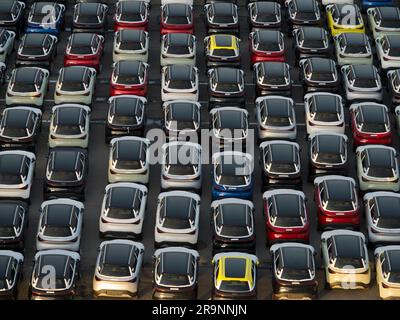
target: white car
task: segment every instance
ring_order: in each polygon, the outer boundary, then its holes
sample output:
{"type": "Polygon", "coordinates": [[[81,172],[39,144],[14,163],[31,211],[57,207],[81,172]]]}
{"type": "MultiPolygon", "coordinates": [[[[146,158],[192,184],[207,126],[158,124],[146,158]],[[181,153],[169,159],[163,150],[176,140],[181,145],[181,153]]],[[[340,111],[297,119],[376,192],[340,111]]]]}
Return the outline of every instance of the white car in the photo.
{"type": "Polygon", "coordinates": [[[307,134],[310,134],[322,131],[329,131],[344,134],[345,128],[344,112],[342,98],[340,95],[326,92],[317,92],[313,93],[309,93],[304,96],[304,103],[307,134]]]}
{"type": "Polygon", "coordinates": [[[62,68],[61,67],[55,89],[54,98],[55,104],[70,103],[79,103],[87,105],[91,105],[95,87],[97,71],[93,68],[82,66],[70,66],[62,68]]]}
{"type": "Polygon", "coordinates": [[[1,62],[5,63],[8,56],[10,55],[14,48],[14,44],[16,33],[13,31],[8,30],[4,29],[0,29],[0,62],[1,62]]]}
{"type": "Polygon", "coordinates": [[[30,152],[18,150],[11,151],[0,151],[0,198],[20,198],[29,201],[33,182],[36,158],[34,154],[30,152]]]}
{"type": "Polygon", "coordinates": [[[359,184],[361,191],[372,191],[377,190],[398,192],[400,191],[399,170],[396,150],[391,147],[380,145],[366,145],[364,146],[359,146],[356,150],[356,157],[357,173],[359,184]]]}
{"type": "Polygon", "coordinates": [[[75,251],[79,251],[80,249],[84,209],[84,204],[81,202],[65,198],[60,198],[43,202],[40,208],[40,214],[37,234],[36,239],[36,250],[42,250],[59,249],[75,251]]]}
{"type": "Polygon", "coordinates": [[[124,237],[131,236],[140,238],[142,234],[142,230],[147,201],[148,190],[146,186],[140,184],[123,182],[106,185],[99,222],[100,236],[120,236],[124,237]]]}
{"type": "Polygon", "coordinates": [[[400,136],[400,105],[395,108],[396,121],[397,131],[400,136]]]}
{"type": "Polygon", "coordinates": [[[361,232],[357,232],[348,230],[335,230],[323,232],[321,236],[322,249],[322,261],[325,271],[326,283],[330,288],[353,289],[367,288],[371,280],[371,268],[370,268],[365,236],[361,232]]]}
{"type": "Polygon", "coordinates": [[[174,3],[184,4],[188,5],[193,6],[193,0],[161,0],[161,6],[168,4],[176,4],[174,3]]]}
{"type": "Polygon", "coordinates": [[[354,4],[354,0],[321,0],[322,5],[335,4],[354,4]]]}
{"type": "Polygon", "coordinates": [[[178,64],[183,64],[195,66],[196,62],[196,36],[186,33],[169,33],[162,36],[161,41],[160,66],[164,66],[178,64]]]}
{"type": "Polygon", "coordinates": [[[113,63],[117,62],[121,60],[135,60],[139,61],[148,62],[149,50],[149,37],[148,32],[141,30],[122,29],[114,33],[113,52],[113,63]]]}
{"type": "Polygon", "coordinates": [[[50,121],[49,136],[49,148],[60,147],[75,147],[88,148],[89,139],[90,115],[91,110],[88,106],[77,104],[61,104],[53,107],[50,121]]]}
{"type": "Polygon", "coordinates": [[[385,70],[397,68],[400,68],[400,34],[394,34],[392,35],[386,35],[380,36],[375,39],[376,45],[376,52],[381,68],[385,70]]]}
{"type": "Polygon", "coordinates": [[[341,33],[334,37],[334,46],[335,48],[337,65],[341,66],[351,64],[366,64],[373,65],[373,56],[371,46],[369,41],[368,36],[362,33],[341,33]]]}
{"type": "Polygon", "coordinates": [[[400,245],[391,245],[377,248],[374,253],[376,265],[376,280],[378,285],[379,291],[379,295],[381,299],[400,299],[400,281],[399,277],[400,259],[400,245]]]}
{"type": "Polygon", "coordinates": [[[193,246],[197,245],[199,230],[200,202],[200,196],[194,193],[183,191],[170,191],[159,194],[157,202],[155,234],[155,246],[157,247],[168,244],[178,244],[182,245],[187,244],[193,246]]]}
{"type": "Polygon", "coordinates": [[[133,182],[147,184],[149,180],[149,153],[148,148],[150,144],[149,140],[144,138],[132,136],[121,137],[112,139],[110,143],[110,147],[108,171],[108,183],[123,182],[133,182]]]}
{"type": "Polygon", "coordinates": [[[198,69],[194,66],[178,64],[179,65],[170,65],[162,68],[161,73],[161,99],[163,102],[171,100],[185,100],[198,101],[199,93],[199,80],[198,69]]]}
{"type": "Polygon", "coordinates": [[[10,106],[13,105],[33,106],[41,108],[43,106],[44,98],[47,92],[50,72],[44,68],[34,67],[21,67],[13,69],[7,88],[6,99],[6,105],[10,106]]]}
{"type": "Polygon", "coordinates": [[[374,7],[367,9],[367,13],[369,25],[370,30],[372,30],[373,36],[374,39],[382,35],[396,34],[400,34],[400,8],[396,7],[388,6],[390,7],[374,7]]]}

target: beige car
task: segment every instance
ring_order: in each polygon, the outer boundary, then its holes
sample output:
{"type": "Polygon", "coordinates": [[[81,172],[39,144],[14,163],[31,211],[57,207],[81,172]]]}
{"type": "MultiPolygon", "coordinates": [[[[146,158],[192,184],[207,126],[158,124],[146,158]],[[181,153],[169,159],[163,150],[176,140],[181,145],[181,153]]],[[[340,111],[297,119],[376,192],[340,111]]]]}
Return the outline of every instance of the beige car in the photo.
{"type": "Polygon", "coordinates": [[[376,265],[376,278],[379,290],[379,297],[382,299],[400,299],[400,278],[399,274],[400,266],[400,245],[391,245],[377,248],[374,253],[376,265]]]}

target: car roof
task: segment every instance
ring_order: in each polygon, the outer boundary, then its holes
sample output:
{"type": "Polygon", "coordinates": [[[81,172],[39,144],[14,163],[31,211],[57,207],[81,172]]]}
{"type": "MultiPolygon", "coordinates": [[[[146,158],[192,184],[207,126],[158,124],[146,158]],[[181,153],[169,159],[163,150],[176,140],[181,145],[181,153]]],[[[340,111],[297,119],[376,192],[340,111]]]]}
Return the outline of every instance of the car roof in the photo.
{"type": "Polygon", "coordinates": [[[61,125],[72,124],[79,124],[80,122],[82,112],[86,111],[82,108],[72,107],[64,106],[64,107],[56,109],[57,117],[57,124],[61,125]]]}
{"type": "Polygon", "coordinates": [[[63,81],[82,81],[83,77],[87,70],[87,68],[85,67],[78,66],[75,66],[71,67],[64,67],[63,70],[63,81]]]}
{"type": "Polygon", "coordinates": [[[290,144],[284,144],[272,143],[274,144],[270,144],[271,156],[272,161],[282,163],[292,163],[294,160],[294,155],[296,151],[296,149],[294,145],[290,144]]]}
{"type": "Polygon", "coordinates": [[[140,189],[124,186],[118,186],[118,185],[113,187],[108,190],[109,197],[109,201],[108,205],[109,207],[118,208],[132,208],[136,198],[142,193],[140,189]]]}
{"type": "Polygon", "coordinates": [[[12,260],[12,256],[6,255],[0,255],[0,279],[2,280],[8,278],[9,268],[10,263],[12,260]]]}
{"type": "Polygon", "coordinates": [[[365,34],[361,33],[342,33],[341,36],[345,38],[346,42],[346,44],[355,45],[366,45],[368,42],[368,38],[365,34]]]}
{"type": "Polygon", "coordinates": [[[5,116],[5,121],[6,126],[12,127],[15,128],[25,128],[27,124],[27,120],[29,116],[33,113],[31,110],[23,109],[19,109],[7,108],[9,109],[5,109],[5,115],[3,113],[3,116],[5,116]]]}
{"type": "Polygon", "coordinates": [[[231,83],[237,83],[238,79],[240,76],[239,70],[235,68],[223,67],[219,67],[214,69],[216,71],[217,75],[218,82],[231,83]]]}
{"type": "Polygon", "coordinates": [[[163,274],[188,275],[189,270],[189,266],[188,259],[192,256],[186,252],[171,251],[161,252],[160,258],[161,260],[160,269],[163,274]]]}
{"type": "Polygon", "coordinates": [[[315,40],[324,39],[326,35],[326,33],[324,29],[320,27],[317,27],[307,26],[305,27],[301,27],[301,29],[303,33],[304,38],[308,40],[315,40]]]}
{"type": "Polygon", "coordinates": [[[281,40],[281,35],[282,35],[280,31],[274,30],[261,29],[261,30],[256,31],[258,43],[262,43],[277,42],[279,43],[281,40]]]}
{"type": "Polygon", "coordinates": [[[64,171],[75,171],[76,168],[77,158],[80,153],[79,151],[72,149],[62,149],[54,150],[54,149],[50,152],[53,154],[51,166],[52,170],[57,171],[61,170],[64,171]]]}
{"type": "Polygon", "coordinates": [[[70,225],[70,221],[71,215],[73,211],[74,206],[70,204],[56,203],[52,204],[47,205],[46,215],[46,225],[56,226],[61,227],[70,225]]]}
{"type": "Polygon", "coordinates": [[[381,123],[386,121],[386,116],[387,112],[385,108],[384,107],[380,105],[366,104],[367,105],[362,105],[358,108],[362,114],[362,118],[363,122],[370,123],[381,123]]]}
{"type": "Polygon", "coordinates": [[[341,234],[339,235],[334,235],[335,249],[336,247],[337,256],[343,258],[357,258],[361,257],[363,250],[362,244],[362,239],[358,236],[346,234],[341,234]]]}
{"type": "Polygon", "coordinates": [[[93,33],[72,33],[72,45],[76,46],[91,45],[92,39],[97,35],[93,33]]]}
{"type": "Polygon", "coordinates": [[[307,59],[310,61],[310,62],[312,69],[313,72],[317,71],[322,73],[333,72],[335,71],[334,62],[334,61],[328,58],[322,58],[315,57],[307,59]]]}
{"type": "Polygon", "coordinates": [[[241,226],[246,225],[248,220],[249,208],[246,204],[236,203],[222,203],[224,204],[220,204],[220,210],[222,217],[222,224],[227,225],[236,225],[241,226]]]}
{"type": "Polygon", "coordinates": [[[143,147],[147,148],[146,147],[146,144],[141,140],[118,140],[114,147],[117,148],[117,153],[116,155],[118,160],[140,160],[144,158],[142,153],[144,152],[143,147]]]}
{"type": "Polygon", "coordinates": [[[251,276],[251,269],[252,263],[251,259],[243,257],[237,256],[223,256],[219,261],[219,265],[221,269],[221,275],[224,280],[228,280],[232,279],[242,281],[252,281],[251,276]]]}
{"type": "Polygon", "coordinates": [[[24,37],[23,44],[24,46],[28,46],[32,47],[32,46],[36,47],[40,47],[42,46],[45,39],[49,37],[47,34],[41,33],[26,33],[24,37]]]}
{"type": "Polygon", "coordinates": [[[297,194],[287,194],[281,193],[283,194],[279,194],[273,195],[273,201],[275,205],[276,213],[277,216],[282,217],[298,217],[300,214],[300,209],[301,211],[300,205],[301,197],[297,194]]]}
{"type": "Polygon", "coordinates": [[[393,152],[391,149],[379,148],[375,148],[371,147],[366,149],[366,150],[368,157],[368,162],[370,166],[385,167],[390,167],[390,169],[393,165],[393,152]]]}
{"type": "Polygon", "coordinates": [[[216,35],[212,35],[210,36],[211,42],[211,47],[215,49],[216,48],[236,48],[236,43],[235,38],[233,35],[217,34],[216,35]]]}
{"type": "Polygon", "coordinates": [[[175,80],[189,80],[194,70],[194,67],[189,65],[179,64],[173,64],[175,65],[171,65],[167,66],[168,73],[170,77],[171,78],[175,80]]]}
{"type": "Polygon", "coordinates": [[[116,70],[118,73],[119,74],[139,74],[140,67],[143,63],[141,61],[133,60],[122,60],[116,63],[116,70]]]}
{"type": "Polygon", "coordinates": [[[391,217],[396,218],[398,219],[399,215],[400,204],[400,200],[398,197],[384,196],[380,196],[375,198],[375,201],[378,207],[379,216],[382,217],[387,217],[387,218],[391,217]]]}
{"type": "Polygon", "coordinates": [[[124,243],[107,243],[103,248],[105,251],[104,259],[104,263],[114,265],[125,266],[129,264],[131,253],[134,247],[132,245],[124,243]]]}
{"type": "Polygon", "coordinates": [[[287,64],[283,62],[262,62],[261,65],[264,70],[264,76],[268,78],[269,77],[279,76],[282,75],[286,75],[288,72],[287,64]]]}
{"type": "Polygon", "coordinates": [[[328,200],[345,201],[349,200],[349,199],[353,200],[353,189],[352,185],[349,180],[341,179],[330,179],[324,181],[326,195],[328,200]]]}
{"type": "Polygon", "coordinates": [[[18,68],[14,69],[15,75],[14,82],[34,82],[37,76],[40,71],[39,69],[30,67],[21,67],[23,68],[18,68]]]}
{"type": "Polygon", "coordinates": [[[220,128],[243,128],[245,123],[246,118],[246,114],[240,109],[234,110],[235,109],[231,109],[227,110],[218,110],[218,112],[216,112],[219,121],[218,126],[220,128]]]}
{"type": "Polygon", "coordinates": [[[312,96],[314,103],[315,110],[318,112],[337,112],[341,109],[339,107],[340,105],[340,101],[338,97],[334,95],[328,95],[330,94],[325,95],[321,94],[322,95],[318,94],[312,96]]]}
{"type": "Polygon", "coordinates": [[[19,207],[20,207],[18,204],[14,203],[4,203],[0,202],[0,212],[1,210],[0,219],[0,225],[3,227],[9,226],[13,226],[16,224],[15,223],[14,219],[19,207]]]}
{"type": "Polygon", "coordinates": [[[318,142],[316,148],[318,152],[327,153],[336,153],[341,151],[341,148],[344,142],[343,140],[344,140],[342,136],[338,135],[328,134],[320,134],[315,136],[315,138],[318,142]]]}
{"type": "Polygon", "coordinates": [[[17,1],[15,0],[3,0],[1,1],[0,2],[0,12],[9,12],[13,6],[17,1]]]}
{"type": "Polygon", "coordinates": [[[21,170],[22,163],[26,157],[25,155],[21,154],[16,154],[12,153],[14,154],[1,154],[0,157],[0,172],[4,173],[5,172],[14,174],[18,174],[22,171],[21,170]]]}
{"type": "Polygon", "coordinates": [[[182,3],[167,3],[164,7],[165,10],[168,15],[177,16],[189,16],[191,15],[190,6],[186,4],[182,3]]]}
{"type": "Polygon", "coordinates": [[[191,206],[193,203],[194,199],[190,197],[174,195],[169,195],[165,197],[164,198],[164,213],[163,211],[164,216],[171,218],[183,219],[187,219],[191,210],[191,206]]]}
{"type": "Polygon", "coordinates": [[[290,116],[291,114],[290,110],[291,110],[292,103],[288,99],[276,98],[270,98],[263,101],[267,102],[265,103],[267,115],[274,116],[290,116]]]}
{"type": "Polygon", "coordinates": [[[189,41],[192,36],[192,35],[185,33],[168,33],[167,36],[169,45],[186,46],[189,44],[189,41]]]}
{"type": "Polygon", "coordinates": [[[377,77],[377,73],[375,67],[372,65],[363,65],[358,64],[360,65],[352,65],[350,66],[352,69],[355,75],[356,79],[374,79],[377,77]]]}
{"type": "Polygon", "coordinates": [[[309,263],[310,253],[311,255],[310,249],[296,246],[295,247],[285,246],[280,248],[281,256],[283,263],[283,267],[285,267],[293,269],[299,269],[310,268],[309,263]]]}
{"type": "Polygon", "coordinates": [[[132,41],[136,42],[137,41],[141,41],[143,36],[144,32],[143,30],[131,29],[123,29],[119,31],[120,39],[121,43],[123,41],[132,41]]]}
{"type": "Polygon", "coordinates": [[[314,12],[316,9],[318,5],[315,0],[293,0],[296,4],[297,9],[300,11],[306,11],[310,12],[310,11],[314,12]]]}

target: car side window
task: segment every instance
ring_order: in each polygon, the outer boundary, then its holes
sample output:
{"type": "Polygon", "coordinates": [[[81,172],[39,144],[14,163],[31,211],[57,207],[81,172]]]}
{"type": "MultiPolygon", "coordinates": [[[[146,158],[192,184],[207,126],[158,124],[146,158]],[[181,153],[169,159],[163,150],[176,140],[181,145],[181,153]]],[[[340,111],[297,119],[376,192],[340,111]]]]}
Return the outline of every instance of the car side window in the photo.
{"type": "Polygon", "coordinates": [[[328,257],[331,263],[332,260],[333,262],[334,257],[333,256],[333,242],[332,238],[328,238],[327,241],[327,245],[328,257]]]}

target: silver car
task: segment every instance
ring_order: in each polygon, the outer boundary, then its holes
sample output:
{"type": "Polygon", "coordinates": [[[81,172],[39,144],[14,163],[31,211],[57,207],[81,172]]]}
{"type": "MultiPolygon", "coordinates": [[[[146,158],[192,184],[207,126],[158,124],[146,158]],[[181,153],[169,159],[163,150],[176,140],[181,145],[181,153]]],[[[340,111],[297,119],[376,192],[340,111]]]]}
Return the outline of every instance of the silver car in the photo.
{"type": "Polygon", "coordinates": [[[376,278],[379,290],[379,295],[381,299],[400,299],[400,280],[398,275],[398,271],[400,266],[400,245],[391,245],[377,248],[374,252],[375,259],[376,265],[376,278]]]}
{"type": "Polygon", "coordinates": [[[75,251],[79,251],[81,239],[84,209],[84,204],[81,202],[65,198],[61,198],[43,202],[40,208],[40,215],[38,229],[36,239],[36,250],[60,249],[75,251]]]}
{"type": "Polygon", "coordinates": [[[117,62],[121,60],[134,60],[139,61],[148,62],[149,50],[149,37],[148,32],[141,30],[122,29],[114,33],[113,54],[113,63],[117,62]]]}
{"type": "Polygon", "coordinates": [[[4,29],[0,29],[0,62],[1,62],[5,63],[9,55],[10,55],[14,48],[14,42],[16,35],[17,34],[13,31],[8,30],[4,29]]]}
{"type": "Polygon", "coordinates": [[[363,197],[365,208],[365,214],[367,223],[368,237],[370,242],[375,245],[382,244],[395,244],[400,243],[400,194],[389,192],[378,191],[365,194],[364,199],[363,197]]]}
{"type": "Polygon", "coordinates": [[[352,64],[367,64],[372,65],[373,61],[373,56],[371,46],[369,41],[368,36],[362,33],[341,33],[334,37],[335,48],[336,54],[336,60],[338,65],[340,66],[352,64]]]}
{"type": "Polygon", "coordinates": [[[381,69],[385,70],[397,68],[400,68],[400,34],[391,34],[389,35],[384,35],[380,36],[375,39],[376,45],[376,51],[378,59],[379,60],[381,69]]]}
{"type": "Polygon", "coordinates": [[[162,68],[161,73],[161,99],[163,102],[171,100],[176,100],[180,99],[185,100],[198,101],[199,95],[199,79],[198,70],[196,67],[188,65],[179,64],[177,65],[170,65],[162,68]]]}
{"type": "Polygon", "coordinates": [[[162,67],[164,66],[176,64],[185,64],[195,66],[196,62],[196,36],[186,33],[169,33],[162,36],[161,41],[161,46],[160,63],[162,67]]]}
{"type": "Polygon", "coordinates": [[[138,296],[140,277],[144,260],[144,247],[141,243],[128,240],[119,240],[104,241],[100,245],[99,252],[96,263],[95,272],[93,280],[93,289],[95,297],[107,297],[130,298],[138,296]]]}
{"type": "Polygon", "coordinates": [[[377,6],[379,7],[374,7],[367,9],[367,13],[370,31],[372,29],[373,37],[376,38],[382,35],[395,34],[400,34],[400,8],[393,6],[385,7],[381,7],[377,6]]]}

